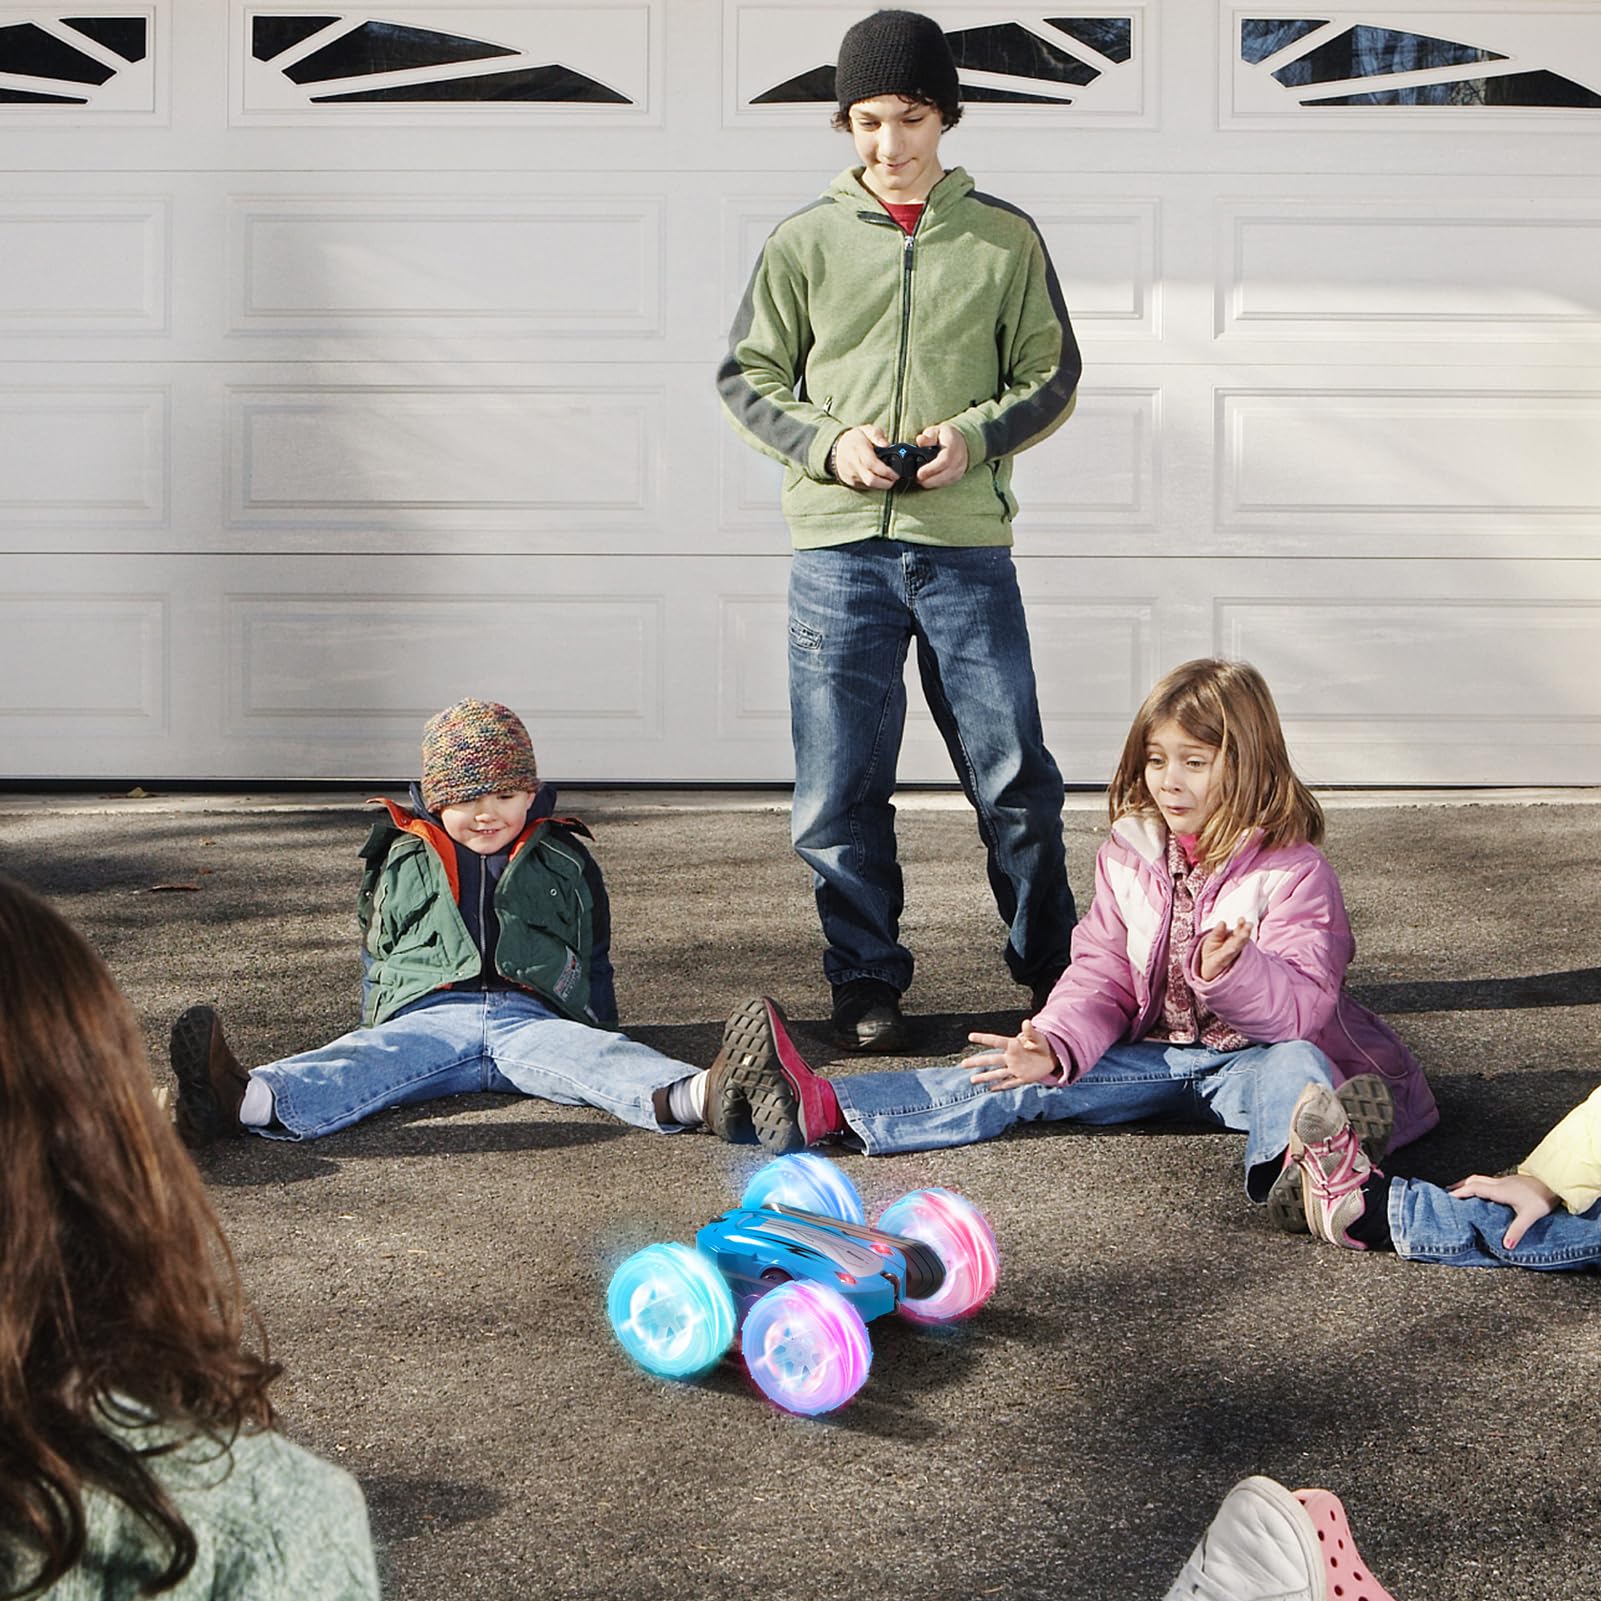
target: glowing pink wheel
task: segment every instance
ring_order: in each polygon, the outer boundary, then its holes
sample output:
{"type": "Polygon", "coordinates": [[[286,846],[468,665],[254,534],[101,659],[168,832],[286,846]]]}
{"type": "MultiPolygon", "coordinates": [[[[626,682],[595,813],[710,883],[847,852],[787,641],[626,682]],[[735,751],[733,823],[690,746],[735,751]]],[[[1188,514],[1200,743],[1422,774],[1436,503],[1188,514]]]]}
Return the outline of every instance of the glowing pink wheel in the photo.
{"type": "Polygon", "coordinates": [[[898,1311],[917,1322],[943,1322],[967,1316],[979,1309],[992,1295],[998,1276],[998,1252],[992,1231],[978,1208],[962,1196],[939,1187],[909,1193],[890,1205],[875,1225],[881,1230],[925,1243],[935,1250],[946,1273],[940,1289],[927,1298],[902,1300],[898,1311]]]}
{"type": "Polygon", "coordinates": [[[770,1400],[789,1412],[810,1416],[836,1409],[855,1395],[867,1379],[872,1353],[866,1326],[857,1310],[834,1289],[805,1279],[783,1283],[753,1303],[741,1331],[742,1354],[752,1379],[770,1400]]]}

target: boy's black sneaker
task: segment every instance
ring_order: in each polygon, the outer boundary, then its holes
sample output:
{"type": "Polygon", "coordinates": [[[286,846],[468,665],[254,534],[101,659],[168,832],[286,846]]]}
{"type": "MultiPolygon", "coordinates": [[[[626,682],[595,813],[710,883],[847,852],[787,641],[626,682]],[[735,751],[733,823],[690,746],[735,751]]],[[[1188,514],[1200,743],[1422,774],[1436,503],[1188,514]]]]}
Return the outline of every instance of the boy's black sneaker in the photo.
{"type": "Polygon", "coordinates": [[[831,1024],[834,1043],[848,1051],[860,1053],[891,1054],[903,1051],[908,1041],[907,1022],[901,1010],[899,992],[886,982],[862,977],[834,988],[831,1024]]]}
{"type": "Polygon", "coordinates": [[[1030,1016],[1036,1015],[1045,1007],[1062,975],[1066,970],[1065,966],[1052,970],[1031,983],[1030,1016]]]}
{"type": "Polygon", "coordinates": [[[170,1062],[179,1087],[175,1123],[181,1139],[190,1149],[202,1150],[219,1138],[240,1136],[245,1132],[238,1116],[249,1078],[229,1048],[214,1009],[203,1005],[189,1008],[173,1026],[170,1045],[170,1062]]]}

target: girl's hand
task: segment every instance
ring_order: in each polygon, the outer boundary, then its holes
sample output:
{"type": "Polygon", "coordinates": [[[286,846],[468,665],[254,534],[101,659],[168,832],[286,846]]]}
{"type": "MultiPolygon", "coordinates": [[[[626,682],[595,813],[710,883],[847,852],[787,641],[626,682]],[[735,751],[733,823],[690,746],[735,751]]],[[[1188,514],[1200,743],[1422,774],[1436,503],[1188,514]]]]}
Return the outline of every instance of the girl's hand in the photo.
{"type": "Polygon", "coordinates": [[[1539,1179],[1525,1173],[1498,1177],[1473,1175],[1451,1186],[1449,1193],[1458,1198],[1479,1198],[1512,1208],[1513,1218],[1502,1244],[1508,1249],[1516,1248],[1530,1224],[1557,1209],[1558,1197],[1539,1179]]]}
{"type": "Polygon", "coordinates": [[[1209,982],[1229,971],[1243,948],[1252,939],[1253,925],[1241,918],[1232,931],[1222,922],[1207,932],[1201,943],[1199,957],[1199,976],[1203,982],[1209,982]]]}
{"type": "Polygon", "coordinates": [[[963,1060],[960,1066],[970,1071],[970,1083],[986,1085],[991,1091],[1015,1089],[1050,1078],[1057,1072],[1058,1064],[1048,1044],[1035,1031],[1031,1020],[1024,1020],[1018,1035],[1010,1037],[983,1033],[970,1033],[970,1042],[990,1049],[963,1060]]]}

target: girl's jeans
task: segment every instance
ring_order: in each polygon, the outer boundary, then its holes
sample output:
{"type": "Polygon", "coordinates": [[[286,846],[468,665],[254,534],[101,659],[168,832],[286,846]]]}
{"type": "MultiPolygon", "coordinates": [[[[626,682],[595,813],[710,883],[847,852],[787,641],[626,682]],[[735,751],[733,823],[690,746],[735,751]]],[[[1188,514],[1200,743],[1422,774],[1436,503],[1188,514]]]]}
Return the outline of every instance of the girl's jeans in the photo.
{"type": "Polygon", "coordinates": [[[789,587],[789,688],[796,771],[792,816],[793,847],[812,870],[830,985],[872,977],[903,993],[911,982],[914,958],[898,936],[904,888],[897,858],[892,798],[907,706],[903,666],[913,638],[926,701],[978,820],[994,902],[1010,933],[1004,956],[1018,983],[1053,981],[1067,961],[1076,912],[1066,876],[1061,819],[1064,785],[1044,741],[1026,623],[1011,553],[1000,547],[952,548],[870,539],[793,554],[789,587]]]}
{"type": "Polygon", "coordinates": [[[1455,1198],[1446,1190],[1420,1180],[1394,1178],[1389,1185],[1388,1217],[1396,1254],[1408,1259],[1445,1265],[1473,1267],[1515,1266],[1537,1270],[1556,1271],[1601,1267],[1601,1200],[1577,1215],[1561,1208],[1531,1224],[1515,1249],[1508,1250],[1502,1242],[1513,1215],[1509,1207],[1477,1198],[1455,1198]]]}
{"type": "Polygon", "coordinates": [[[273,1090],[276,1124],[259,1132],[280,1138],[313,1139],[352,1124],[384,1108],[469,1092],[519,1093],[558,1103],[595,1107],[625,1122],[654,1131],[678,1132],[678,1125],[659,1123],[653,1105],[653,1094],[696,1071],[622,1035],[560,1018],[528,994],[510,991],[472,992],[440,991],[375,1027],[355,1030],[326,1045],[254,1070],[273,1090]]]}
{"type": "Polygon", "coordinates": [[[1106,1125],[1158,1118],[1246,1132],[1246,1189],[1251,1200],[1263,1201],[1282,1166],[1292,1109],[1302,1089],[1311,1082],[1333,1087],[1331,1067],[1321,1051],[1304,1041],[1252,1046],[1231,1052],[1150,1040],[1114,1045],[1075,1084],[994,1091],[971,1083],[965,1070],[953,1068],[851,1075],[832,1080],[845,1120],[871,1155],[939,1148],[991,1139],[1016,1123],[1035,1120],[1066,1120],[1106,1125]]]}

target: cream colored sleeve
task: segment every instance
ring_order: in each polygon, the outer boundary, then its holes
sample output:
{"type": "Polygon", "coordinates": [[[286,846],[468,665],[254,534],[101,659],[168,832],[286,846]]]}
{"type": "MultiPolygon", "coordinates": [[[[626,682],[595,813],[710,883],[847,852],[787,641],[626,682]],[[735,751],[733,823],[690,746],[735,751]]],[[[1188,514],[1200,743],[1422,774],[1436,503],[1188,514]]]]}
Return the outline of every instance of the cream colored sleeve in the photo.
{"type": "Polygon", "coordinates": [[[1517,1170],[1539,1179],[1558,1195],[1570,1213],[1585,1212],[1601,1198],[1601,1086],[1558,1123],[1517,1170]]]}

